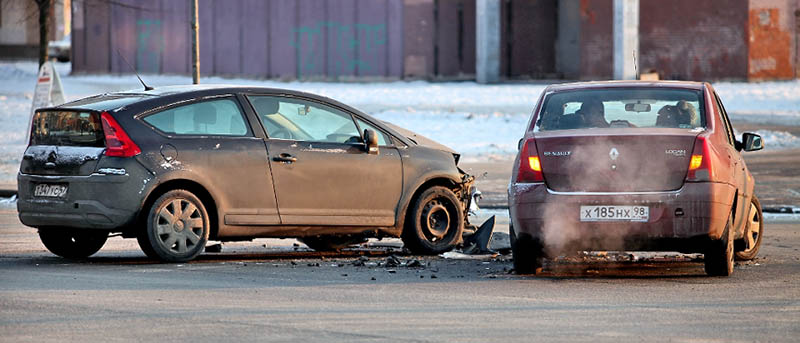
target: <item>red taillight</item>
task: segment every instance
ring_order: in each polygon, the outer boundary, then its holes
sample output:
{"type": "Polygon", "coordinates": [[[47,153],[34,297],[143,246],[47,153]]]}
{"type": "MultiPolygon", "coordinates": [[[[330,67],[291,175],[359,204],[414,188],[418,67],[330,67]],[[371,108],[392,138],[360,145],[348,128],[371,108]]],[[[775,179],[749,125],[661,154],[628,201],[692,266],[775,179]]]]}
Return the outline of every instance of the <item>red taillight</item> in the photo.
{"type": "Polygon", "coordinates": [[[517,182],[521,183],[544,182],[542,171],[541,164],[535,144],[534,139],[527,139],[524,143],[520,151],[520,160],[518,168],[517,182]]]}
{"type": "Polygon", "coordinates": [[[712,180],[713,176],[710,160],[708,142],[706,137],[698,136],[695,143],[688,170],[687,179],[689,181],[708,181],[712,180]]]}
{"type": "Polygon", "coordinates": [[[105,156],[121,157],[131,157],[141,153],[141,149],[135,144],[111,115],[104,111],[101,115],[101,121],[105,137],[106,147],[105,156]]]}

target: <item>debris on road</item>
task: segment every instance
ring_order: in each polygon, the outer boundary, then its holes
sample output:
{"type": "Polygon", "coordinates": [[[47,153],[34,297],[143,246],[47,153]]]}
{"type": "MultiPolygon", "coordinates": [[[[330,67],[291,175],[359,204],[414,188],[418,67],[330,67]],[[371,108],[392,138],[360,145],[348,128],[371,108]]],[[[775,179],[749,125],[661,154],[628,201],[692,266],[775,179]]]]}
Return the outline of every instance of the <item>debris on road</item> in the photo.
{"type": "Polygon", "coordinates": [[[205,248],[205,252],[210,253],[218,253],[222,251],[222,244],[215,244],[211,245],[207,245],[205,248]]]}

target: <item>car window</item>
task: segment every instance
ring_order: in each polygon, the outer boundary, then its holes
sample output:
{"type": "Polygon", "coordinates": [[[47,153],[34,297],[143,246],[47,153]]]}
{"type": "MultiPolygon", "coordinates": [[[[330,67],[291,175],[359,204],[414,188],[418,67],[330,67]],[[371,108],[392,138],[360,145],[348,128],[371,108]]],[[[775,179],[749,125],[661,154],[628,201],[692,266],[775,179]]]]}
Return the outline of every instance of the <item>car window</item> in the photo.
{"type": "Polygon", "coordinates": [[[350,114],[322,104],[305,100],[285,97],[263,96],[247,96],[267,132],[268,138],[319,142],[342,143],[362,143],[361,136],[350,114]]]}
{"type": "Polygon", "coordinates": [[[364,121],[359,118],[356,119],[358,125],[362,132],[366,129],[370,129],[378,134],[378,145],[381,146],[391,145],[391,140],[389,136],[383,132],[372,125],[364,121]]]}
{"type": "Polygon", "coordinates": [[[245,136],[249,134],[241,111],[235,100],[228,98],[199,102],[171,108],[146,117],[143,120],[164,133],[180,135],[212,135],[235,136],[245,136]]]}
{"type": "Polygon", "coordinates": [[[614,89],[584,89],[555,92],[546,96],[542,111],[539,115],[534,130],[539,131],[602,128],[639,128],[660,127],[692,129],[706,127],[701,92],[693,90],[681,89],[616,88],[614,89]]]}
{"type": "Polygon", "coordinates": [[[714,93],[715,100],[719,115],[720,115],[720,119],[725,129],[726,135],[728,139],[729,144],[734,145],[735,138],[734,135],[733,130],[727,116],[727,114],[721,101],[716,93],[714,93]]]}

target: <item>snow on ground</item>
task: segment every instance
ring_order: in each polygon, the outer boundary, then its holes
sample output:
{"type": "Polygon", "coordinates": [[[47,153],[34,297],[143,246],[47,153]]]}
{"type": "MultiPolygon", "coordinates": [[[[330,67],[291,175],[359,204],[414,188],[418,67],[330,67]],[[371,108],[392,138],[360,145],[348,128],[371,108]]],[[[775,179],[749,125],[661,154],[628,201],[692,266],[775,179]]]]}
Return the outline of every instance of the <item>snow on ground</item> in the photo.
{"type": "MultiPolygon", "coordinates": [[[[353,106],[377,117],[432,138],[461,152],[466,160],[487,160],[497,156],[506,158],[516,152],[517,141],[521,137],[531,111],[546,84],[538,83],[491,85],[480,85],[473,82],[432,83],[423,81],[362,83],[290,82],[209,77],[200,81],[206,84],[226,84],[249,85],[293,89],[327,96],[353,106]]],[[[24,139],[37,72],[37,64],[33,61],[0,62],[0,184],[12,182],[15,177],[21,155],[25,147],[24,139]]],[[[734,121],[749,121],[765,124],[788,125],[800,125],[800,81],[752,83],[720,83],[714,84],[734,121]]],[[[56,68],[61,77],[67,101],[101,93],[141,88],[134,75],[70,75],[70,64],[57,62],[56,68]]],[[[767,149],[800,148],[800,138],[783,131],[762,131],[767,149]]],[[[189,77],[173,75],[141,75],[150,86],[187,84],[191,82],[189,77]]]]}

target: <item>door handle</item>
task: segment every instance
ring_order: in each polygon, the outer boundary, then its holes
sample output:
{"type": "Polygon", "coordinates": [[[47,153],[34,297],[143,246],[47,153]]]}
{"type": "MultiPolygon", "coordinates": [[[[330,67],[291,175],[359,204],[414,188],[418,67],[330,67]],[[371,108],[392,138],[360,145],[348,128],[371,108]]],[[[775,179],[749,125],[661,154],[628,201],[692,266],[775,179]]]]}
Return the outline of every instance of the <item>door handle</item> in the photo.
{"type": "Polygon", "coordinates": [[[277,156],[273,156],[272,160],[277,162],[292,163],[297,161],[297,158],[290,154],[286,153],[282,153],[277,156]]]}

